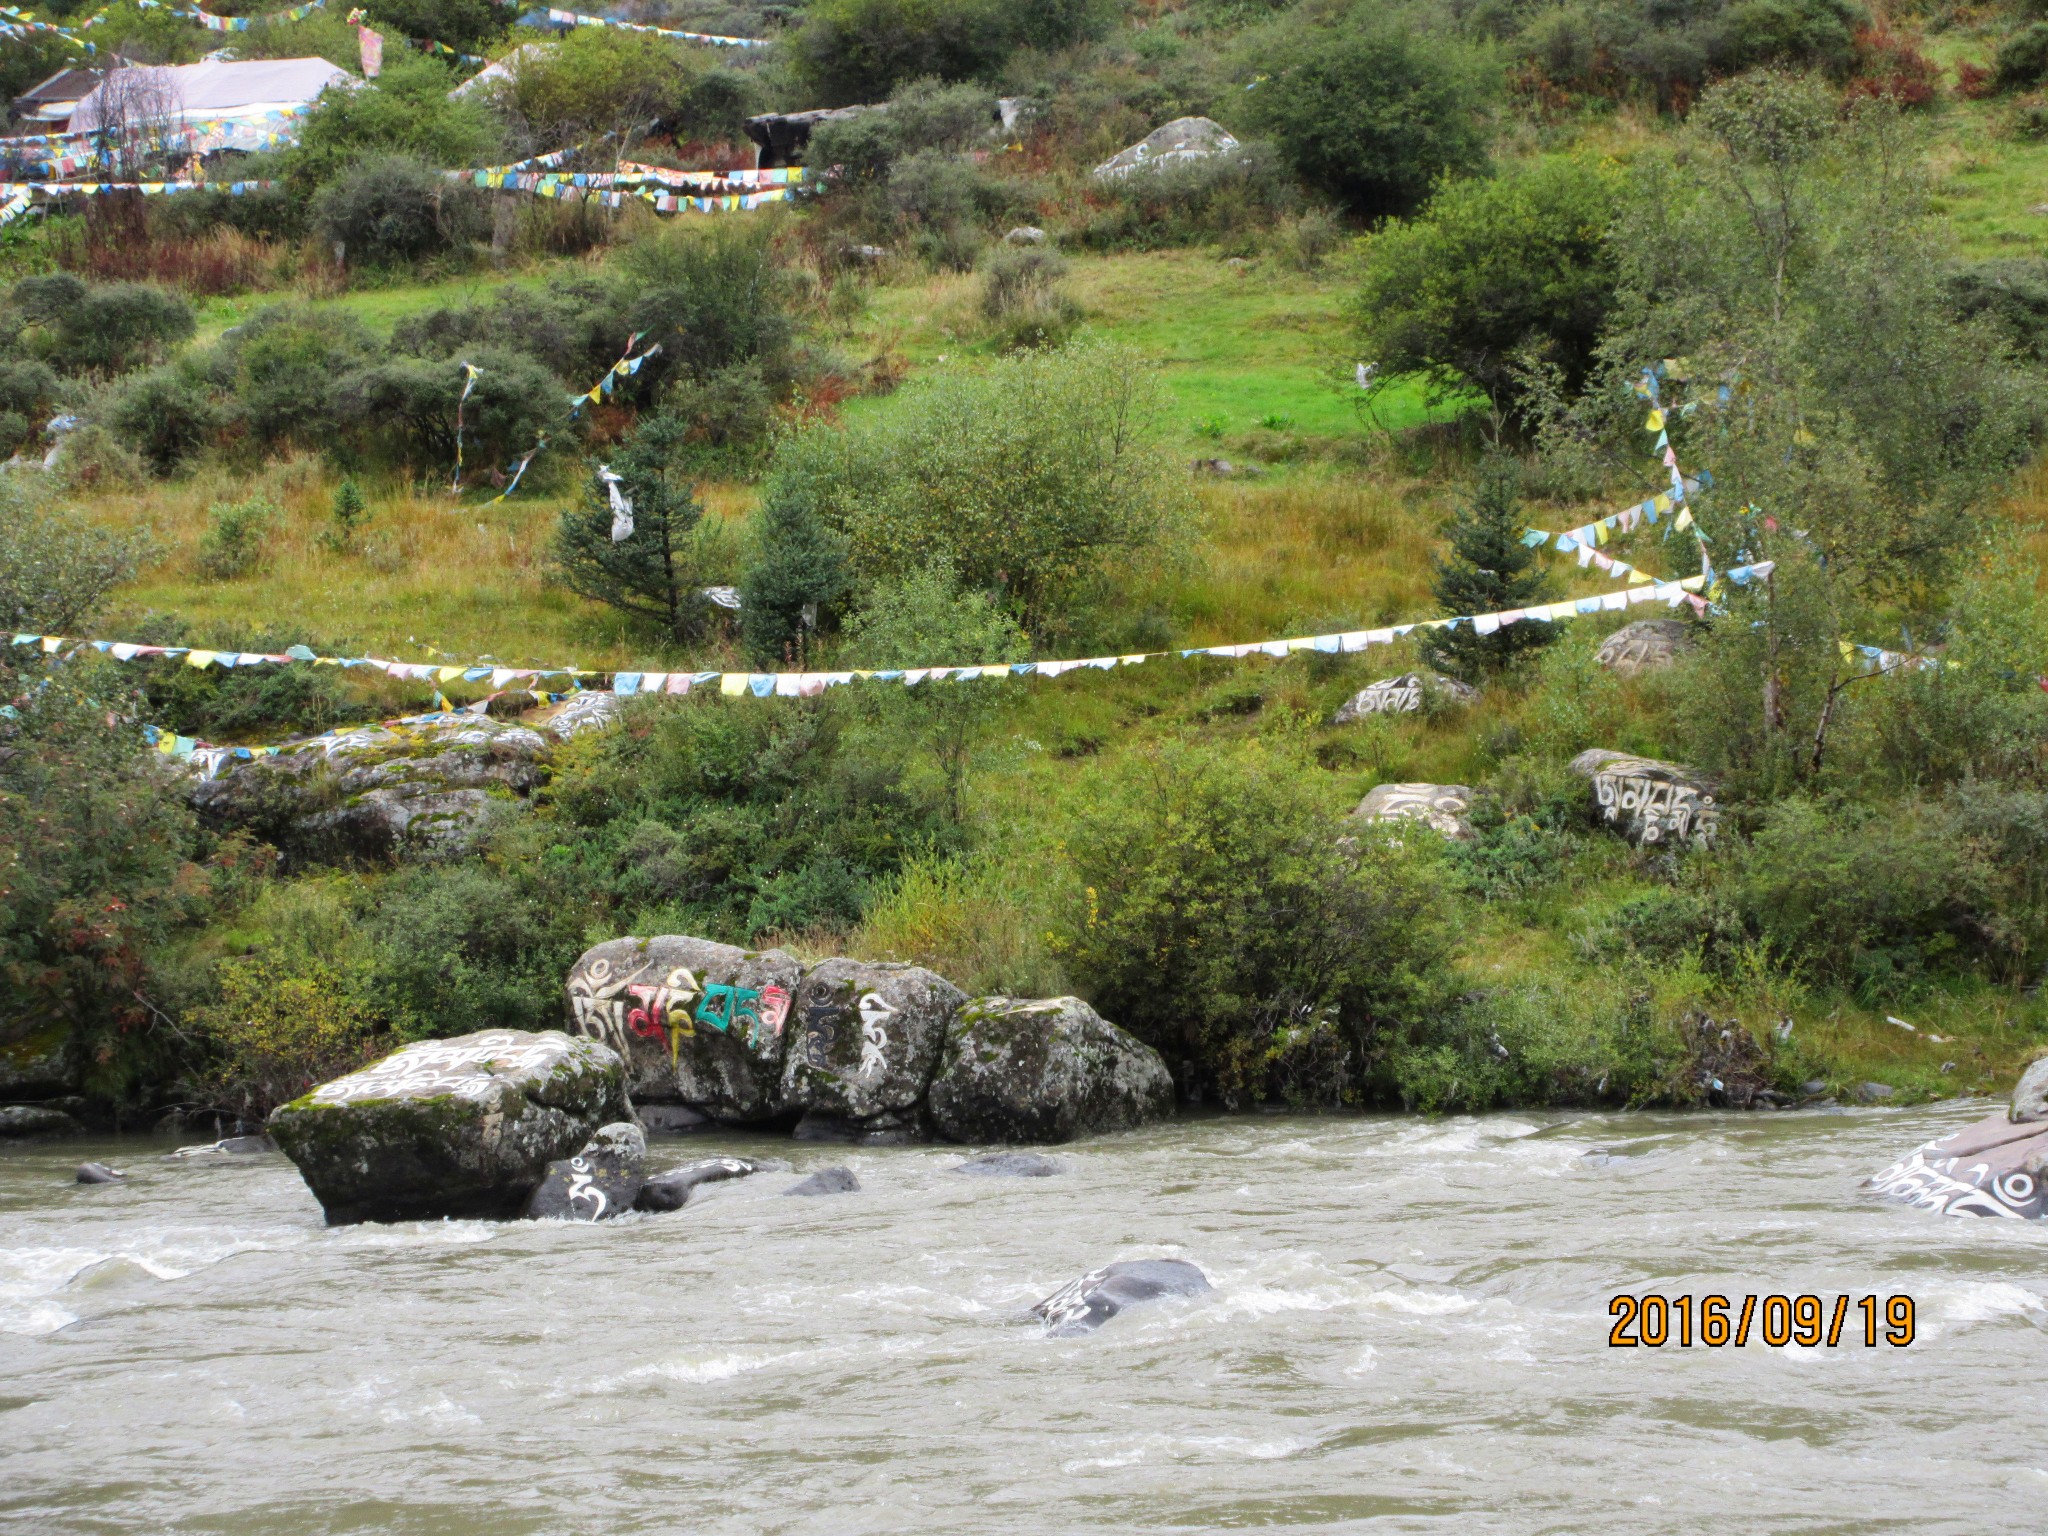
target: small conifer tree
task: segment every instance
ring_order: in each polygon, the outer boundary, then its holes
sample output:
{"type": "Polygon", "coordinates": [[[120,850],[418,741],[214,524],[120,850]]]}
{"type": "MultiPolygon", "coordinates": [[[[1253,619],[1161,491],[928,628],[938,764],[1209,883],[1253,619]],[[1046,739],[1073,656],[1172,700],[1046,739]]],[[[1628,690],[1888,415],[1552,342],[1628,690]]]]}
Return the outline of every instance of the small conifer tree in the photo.
{"type": "Polygon", "coordinates": [[[607,465],[620,478],[619,491],[631,504],[633,529],[629,536],[614,540],[614,515],[607,483],[594,466],[582,505],[564,511],[557,527],[552,560],[559,581],[576,593],[657,622],[673,637],[684,638],[703,624],[709,610],[698,592],[706,579],[697,531],[703,513],[688,472],[690,423],[667,414],[644,419],[607,465]]]}
{"type": "MultiPolygon", "coordinates": [[[[1483,615],[1521,608],[1539,600],[1547,580],[1533,549],[1523,543],[1519,467],[1508,456],[1496,454],[1484,461],[1473,496],[1459,508],[1448,529],[1449,557],[1433,556],[1433,591],[1444,614],[1457,616],[1483,615]]],[[[1467,682],[1505,667],[1517,656],[1553,640],[1555,627],[1545,622],[1519,621],[1482,636],[1468,623],[1431,631],[1420,646],[1426,662],[1467,682]]]]}
{"type": "Polygon", "coordinates": [[[331,525],[326,538],[327,545],[337,552],[345,552],[352,548],[355,537],[367,515],[366,501],[360,488],[352,477],[344,477],[335,491],[331,506],[331,525]]]}
{"type": "Polygon", "coordinates": [[[759,530],[739,584],[742,601],[742,630],[749,654],[758,665],[771,666],[782,664],[806,627],[816,627],[850,589],[846,541],[822,522],[811,500],[799,487],[772,487],[760,514],[759,530]]]}

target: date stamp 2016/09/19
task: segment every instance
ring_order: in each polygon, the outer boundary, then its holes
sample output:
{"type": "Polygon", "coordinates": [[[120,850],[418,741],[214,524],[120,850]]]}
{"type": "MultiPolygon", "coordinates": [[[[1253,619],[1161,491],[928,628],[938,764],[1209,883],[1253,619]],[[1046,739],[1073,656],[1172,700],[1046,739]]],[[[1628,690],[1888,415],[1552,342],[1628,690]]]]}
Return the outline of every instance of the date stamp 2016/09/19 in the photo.
{"type": "Polygon", "coordinates": [[[1835,1297],[1831,1304],[1819,1295],[1751,1294],[1735,1299],[1720,1294],[1674,1296],[1613,1296],[1608,1311],[1615,1320],[1607,1338],[1610,1348],[1743,1347],[1754,1341],[1774,1348],[1789,1345],[1832,1348],[1848,1345],[1908,1347],[1915,1339],[1915,1304],[1910,1295],[1835,1297]]]}

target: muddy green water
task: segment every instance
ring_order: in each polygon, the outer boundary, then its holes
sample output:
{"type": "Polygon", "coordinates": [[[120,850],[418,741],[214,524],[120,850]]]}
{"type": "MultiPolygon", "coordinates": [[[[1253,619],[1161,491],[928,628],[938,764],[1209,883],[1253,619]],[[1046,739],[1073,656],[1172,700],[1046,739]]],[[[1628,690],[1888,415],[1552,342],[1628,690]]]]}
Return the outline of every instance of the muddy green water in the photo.
{"type": "Polygon", "coordinates": [[[1747,1116],[1519,1115],[1447,1120],[1264,1118],[1198,1121],[1063,1149],[1064,1178],[964,1179],[950,1149],[820,1150],[733,1136],[657,1144],[668,1162],[722,1150],[787,1156],[794,1170],[705,1189],[685,1212],[599,1226],[453,1223],[328,1230],[292,1167],[276,1155],[207,1165],[161,1161],[158,1141],[53,1144],[0,1151],[0,1531],[224,1533],[1037,1532],[1286,1529],[1406,1532],[1969,1532],[2048,1525],[2048,1224],[1932,1217],[1861,1193],[1862,1177],[1985,1106],[1747,1116]],[[1643,1290],[1912,1294],[1919,1338],[1910,1348],[1610,1350],[1608,1297],[1643,1290]],[[1217,1291],[1124,1314],[1091,1338],[1046,1340],[1026,1309],[1075,1274],[1114,1258],[1173,1255],[1201,1264],[1217,1291]],[[843,1160],[866,1190],[833,1199],[780,1199],[799,1172],[843,1160]],[[92,1188],[66,1182],[87,1155],[130,1168],[128,1185],[92,1188]]]}

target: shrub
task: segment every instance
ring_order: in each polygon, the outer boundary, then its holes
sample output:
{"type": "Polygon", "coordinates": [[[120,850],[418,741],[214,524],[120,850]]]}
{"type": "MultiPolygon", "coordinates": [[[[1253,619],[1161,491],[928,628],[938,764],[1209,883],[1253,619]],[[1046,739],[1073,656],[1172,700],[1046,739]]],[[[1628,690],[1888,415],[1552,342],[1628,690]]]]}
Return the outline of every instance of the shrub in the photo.
{"type": "Polygon", "coordinates": [[[367,518],[367,504],[359,486],[353,478],[345,477],[338,485],[332,499],[330,514],[330,536],[333,547],[344,552],[352,547],[356,535],[367,518]]]}
{"type": "Polygon", "coordinates": [[[42,507],[15,486],[0,485],[0,629],[9,633],[77,634],[114,586],[132,579],[150,551],[150,541],[141,531],[106,529],[74,509],[42,507]]]}
{"type": "Polygon", "coordinates": [[[1213,1094],[1232,1108],[1268,1097],[1275,1068],[1307,1034],[1323,1033],[1336,1046],[1313,1084],[1296,1084],[1296,1093],[1318,1104],[1358,1098],[1378,1054],[1444,1001],[1449,931],[1423,839],[1405,847],[1374,833],[1343,843],[1300,767],[1256,748],[1223,751],[1178,747],[1125,757],[1099,774],[1067,838],[1081,901],[1062,926],[1059,952],[1100,1011],[1163,1053],[1182,1092],[1191,1098],[1213,1094]]]}
{"type": "Polygon", "coordinates": [[[205,382],[190,366],[174,365],[140,375],[121,392],[108,412],[108,422],[127,444],[134,448],[158,475],[168,475],[206,444],[223,423],[225,416],[209,395],[205,382]]]}
{"type": "Polygon", "coordinates": [[[1255,36],[1246,63],[1257,76],[1241,110],[1249,128],[1271,139],[1304,182],[1367,216],[1404,213],[1417,205],[1443,176],[1475,170],[1486,160],[1481,114],[1496,85],[1487,55],[1454,38],[1415,30],[1411,23],[1359,4],[1323,24],[1293,18],[1255,36]]]}
{"type": "Polygon", "coordinates": [[[984,261],[981,306],[984,317],[994,324],[1001,351],[1063,345],[1082,319],[1079,306],[1058,288],[1069,269],[1067,263],[1055,253],[1038,249],[1001,247],[984,261]]]}
{"type": "Polygon", "coordinates": [[[1975,262],[1952,271],[1947,280],[1947,290],[1956,317],[1963,321],[1987,315],[2017,355],[2037,361],[2048,360],[2048,261],[2039,258],[2017,257],[1975,262]]]}
{"type": "Polygon", "coordinates": [[[0,455],[11,456],[17,452],[29,433],[29,423],[25,417],[14,411],[0,410],[0,455]]]}
{"type": "Polygon", "coordinates": [[[30,421],[44,417],[57,388],[57,377],[45,364],[29,357],[0,358],[0,410],[9,411],[30,421]]]}
{"type": "Polygon", "coordinates": [[[191,1022],[219,1057],[205,1085],[220,1108],[234,1108],[248,1118],[261,1120],[274,1108],[324,1082],[364,1066],[376,1053],[382,1018],[361,990],[361,981],[320,960],[286,962],[272,954],[226,959],[217,970],[218,999],[192,1011],[191,1022]]]}
{"type": "Polygon", "coordinates": [[[1993,73],[1997,88],[2004,92],[2029,90],[2048,80],[2048,22],[2034,22],[2020,29],[2001,43],[1994,58],[1993,73]]]}
{"type": "Polygon", "coordinates": [[[1715,66],[1728,74],[1768,65],[1815,69],[1839,81],[1847,76],[1856,60],[1855,31],[1868,18],[1851,0],[1740,0],[1723,11],[1715,26],[1711,54],[1715,66]]]}
{"type": "Polygon", "coordinates": [[[309,446],[325,446],[333,441],[335,388],[342,377],[377,354],[374,339],[353,315],[340,310],[273,306],[260,311],[224,338],[223,356],[250,430],[263,442],[293,441],[309,446]]]}
{"type": "MultiPolygon", "coordinates": [[[[1548,579],[1533,550],[1522,542],[1526,524],[1520,515],[1520,467],[1501,454],[1483,463],[1476,493],[1460,507],[1448,531],[1451,558],[1432,556],[1432,587],[1442,612],[1453,617],[1492,614],[1523,607],[1541,595],[1548,579]]],[[[1479,634],[1470,623],[1431,630],[1421,643],[1421,654],[1434,665],[1472,681],[1555,639],[1554,624],[1527,620],[1499,626],[1492,634],[1479,634]]]]}
{"type": "Polygon", "coordinates": [[[1932,104],[1940,84],[1940,68],[1918,50],[1914,40],[1893,33],[1881,23],[1859,29],[1855,34],[1856,72],[1848,87],[1849,94],[1890,100],[1902,107],[1917,108],[1932,104]]]}
{"type": "Polygon", "coordinates": [[[181,297],[147,285],[119,283],[90,288],[81,302],[63,318],[59,340],[70,366],[120,372],[141,366],[191,338],[196,328],[191,309],[181,297]]]}
{"type": "Polygon", "coordinates": [[[292,191],[301,198],[358,168],[365,160],[404,156],[432,166],[461,167],[488,164],[500,140],[487,108],[473,96],[450,97],[451,75],[443,64],[402,47],[388,50],[383,73],[375,80],[325,92],[299,126],[296,142],[281,155],[281,169],[292,191]]]}
{"type": "Polygon", "coordinates": [[[789,354],[794,333],[788,281],[773,252],[768,225],[743,221],[710,221],[708,227],[677,220],[634,242],[619,257],[619,268],[641,293],[627,312],[628,329],[645,333],[644,343],[661,342],[669,369],[700,375],[715,373],[741,363],[759,362],[764,379],[778,393],[786,386],[792,366],[789,354]]]}
{"type": "Polygon", "coordinates": [[[453,467],[456,414],[460,405],[464,427],[464,461],[470,472],[509,462],[532,446],[542,431],[559,428],[564,410],[563,390],[553,378],[528,359],[500,351],[478,350],[468,358],[480,371],[467,403],[460,400],[466,375],[457,363],[393,358],[360,367],[335,382],[331,397],[332,419],[357,454],[417,466],[453,467]]]}
{"type": "Polygon", "coordinates": [[[316,192],[308,214],[321,239],[342,246],[348,260],[362,266],[383,266],[412,261],[482,236],[482,215],[476,199],[424,161],[400,156],[380,156],[364,160],[316,192]]]}
{"type": "MultiPolygon", "coordinates": [[[[361,694],[345,683],[341,668],[302,665],[196,669],[183,666],[159,665],[138,670],[144,719],[180,734],[218,739],[255,731],[315,732],[336,724],[365,707],[361,694]]],[[[217,650],[279,654],[297,645],[325,654],[348,654],[354,649],[290,627],[248,626],[213,619],[200,630],[178,618],[146,617],[126,631],[143,643],[171,646],[202,644],[217,650]]]]}
{"type": "Polygon", "coordinates": [[[1027,6],[1000,0],[818,0],[804,10],[804,24],[789,43],[796,72],[821,106],[880,101],[898,84],[927,77],[952,81],[990,78],[1018,47],[1057,48],[1103,34],[1114,18],[1115,8],[1104,0],[1043,0],[1027,6]]]}
{"type": "Polygon", "coordinates": [[[1031,627],[1043,615],[1073,607],[1112,564],[1126,577],[1136,563],[1179,558],[1184,546],[1188,497],[1184,472],[1155,445],[1159,398],[1149,372],[1137,358],[1112,346],[1077,344],[1057,351],[1019,354],[977,372],[947,371],[915,385],[890,415],[843,430],[818,427],[790,441],[778,454],[775,473],[811,497],[826,525],[847,537],[856,571],[866,580],[896,579],[929,565],[949,565],[969,587],[997,594],[1031,627]]]}
{"type": "Polygon", "coordinates": [[[499,88],[498,97],[524,120],[532,143],[545,147],[572,145],[608,135],[628,143],[651,122],[669,117],[698,80],[716,67],[710,50],[649,34],[595,27],[572,30],[523,60],[510,82],[499,88]]]}
{"type": "Polygon", "coordinates": [[[1475,385],[1501,407],[1513,407],[1521,398],[1517,359],[1533,349],[1559,370],[1566,387],[1576,393],[1588,375],[1604,321],[1614,301],[1618,265],[1607,237],[1619,204],[1617,177],[1605,166],[1577,158],[1551,157],[1489,179],[1448,183],[1413,221],[1392,223],[1368,241],[1366,273],[1354,310],[1362,353],[1387,374],[1423,373],[1441,398],[1475,385]]]}
{"type": "Polygon", "coordinates": [[[217,503],[209,508],[207,529],[200,543],[198,561],[200,573],[209,580],[223,581],[235,579],[254,571],[267,555],[265,544],[275,532],[281,517],[280,509],[260,495],[238,503],[217,503]]]}
{"type": "Polygon", "coordinates": [[[369,0],[364,8],[370,22],[400,37],[433,39],[465,52],[483,52],[484,46],[502,36],[506,29],[506,13],[491,0],[369,0]]]}
{"type": "MultiPolygon", "coordinates": [[[[978,592],[962,592],[950,571],[934,567],[875,587],[851,620],[843,660],[873,670],[984,665],[1021,661],[1029,655],[1029,644],[1013,619],[978,592]]],[[[971,680],[930,678],[915,685],[862,688],[855,701],[880,723],[886,739],[916,742],[930,752],[939,769],[953,821],[964,819],[966,778],[978,737],[1003,704],[1009,691],[1002,678],[977,677],[971,680]]]]}

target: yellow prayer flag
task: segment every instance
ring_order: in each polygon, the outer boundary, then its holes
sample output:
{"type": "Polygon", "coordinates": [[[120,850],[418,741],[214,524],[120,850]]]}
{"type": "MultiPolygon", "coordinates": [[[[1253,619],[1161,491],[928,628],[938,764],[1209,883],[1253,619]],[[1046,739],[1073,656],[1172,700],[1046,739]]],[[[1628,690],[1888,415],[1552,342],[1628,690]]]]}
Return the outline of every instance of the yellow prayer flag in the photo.
{"type": "Polygon", "coordinates": [[[215,660],[217,652],[205,650],[195,650],[188,653],[186,660],[188,666],[203,670],[215,660]]]}
{"type": "Polygon", "coordinates": [[[1661,409],[1653,409],[1649,414],[1645,423],[1645,431],[1655,432],[1663,430],[1665,425],[1665,417],[1661,409]]]}
{"type": "Polygon", "coordinates": [[[747,690],[748,674],[726,673],[721,675],[721,694],[729,696],[739,696],[747,690]]]}
{"type": "Polygon", "coordinates": [[[440,668],[437,674],[438,681],[445,683],[460,678],[465,669],[459,666],[445,666],[440,668]]]}

